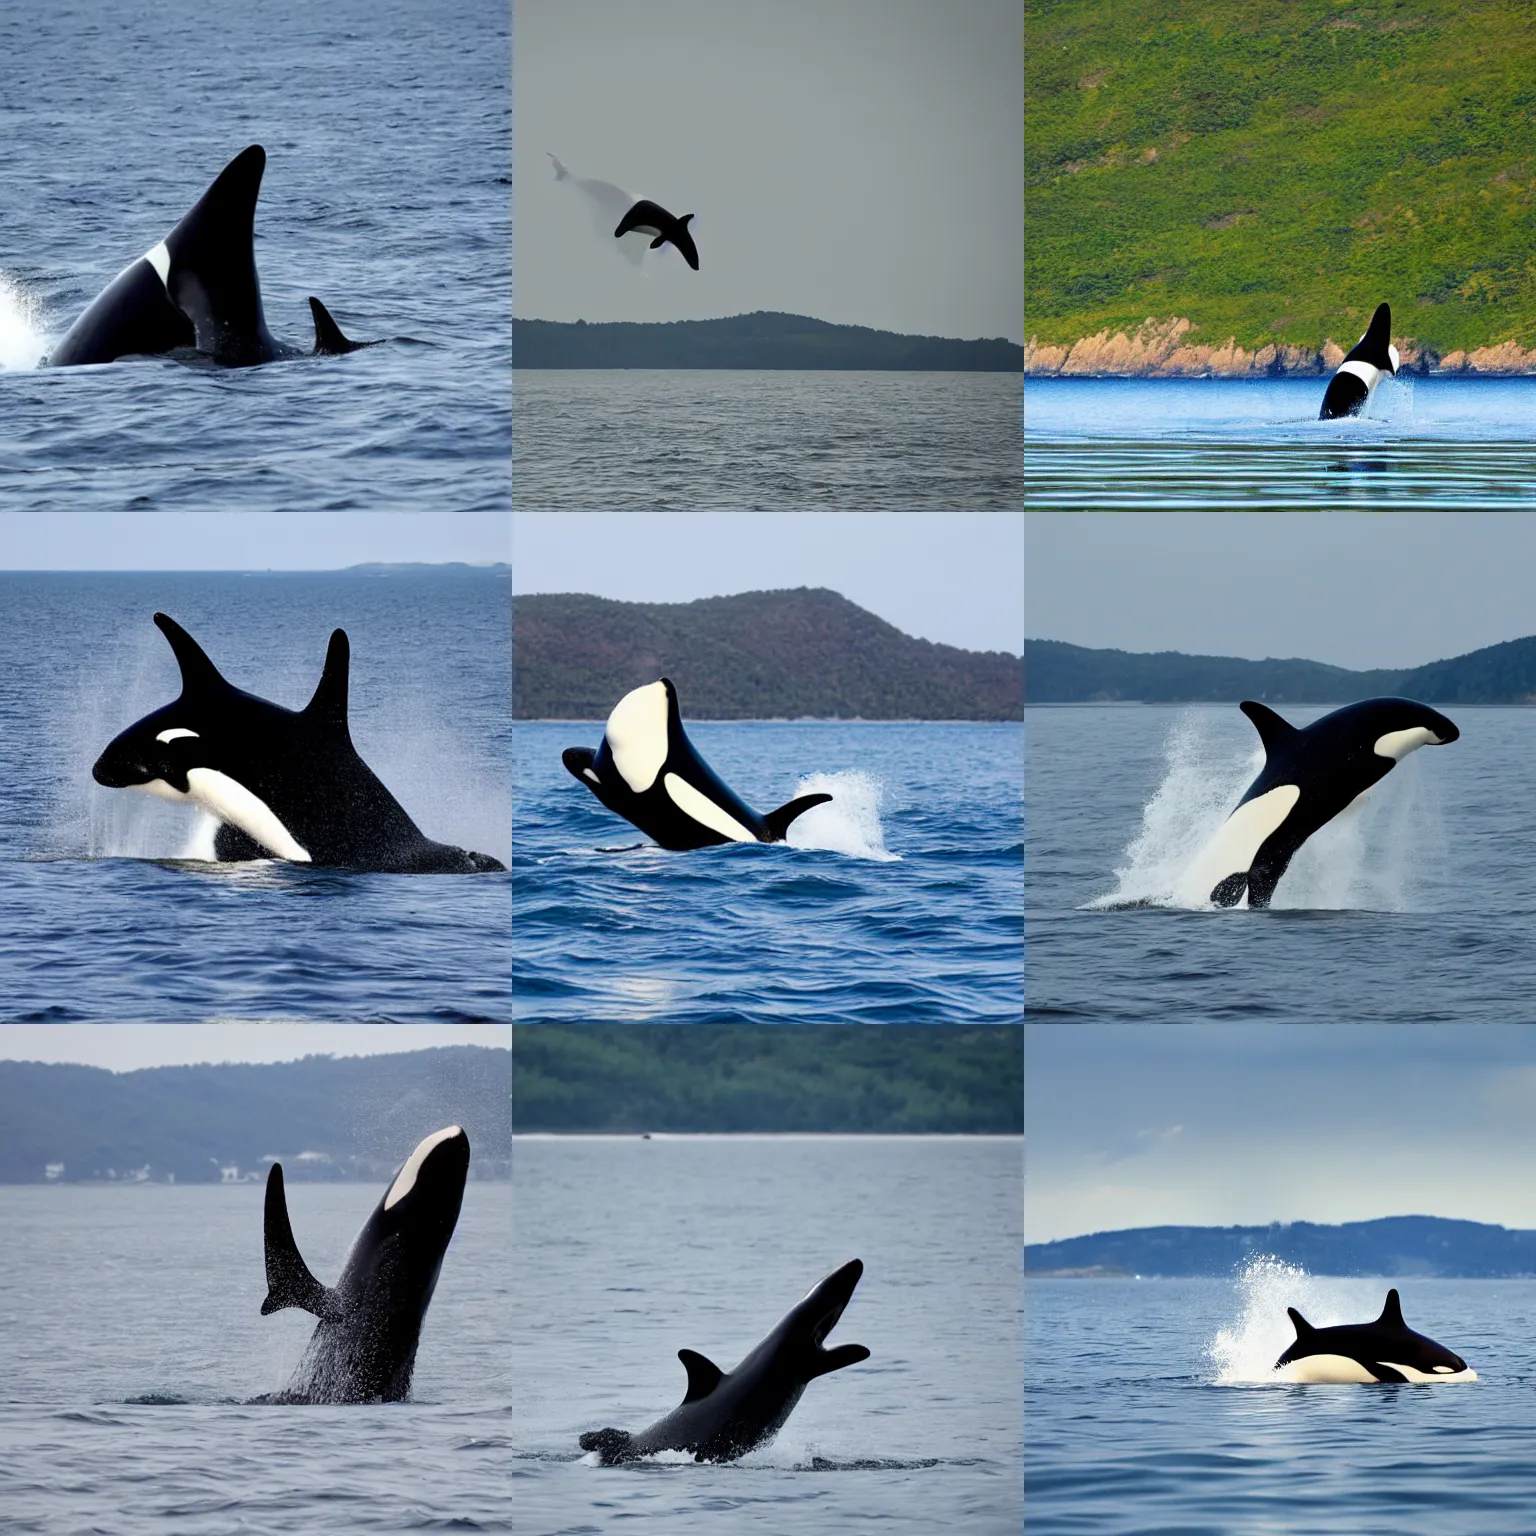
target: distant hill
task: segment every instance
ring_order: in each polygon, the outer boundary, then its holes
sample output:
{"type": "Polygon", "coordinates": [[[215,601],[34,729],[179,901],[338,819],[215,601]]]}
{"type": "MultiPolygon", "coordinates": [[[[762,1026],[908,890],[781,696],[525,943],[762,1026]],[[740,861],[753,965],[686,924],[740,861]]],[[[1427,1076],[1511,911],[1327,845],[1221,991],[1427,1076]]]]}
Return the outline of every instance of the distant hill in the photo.
{"type": "Polygon", "coordinates": [[[1356,671],[1299,659],[1253,661],[1238,658],[1086,648],[1050,640],[1029,640],[1026,645],[1025,687],[1027,702],[1034,704],[1078,702],[1233,702],[1249,698],[1271,703],[1344,703],[1375,696],[1398,695],[1437,705],[1523,705],[1536,703],[1536,640],[1536,636],[1506,642],[1413,669],[1356,671]]]}
{"type": "Polygon", "coordinates": [[[887,370],[1023,372],[1023,347],[1003,339],[966,340],[906,335],[775,312],[758,312],[726,318],[658,323],[513,320],[513,359],[515,368],[887,370]]]}
{"type": "Polygon", "coordinates": [[[513,1121],[518,1132],[760,1132],[1022,1134],[1022,1038],[1019,1029],[911,1026],[713,1025],[516,1025],[513,1121]]]}
{"type": "Polygon", "coordinates": [[[1300,1222],[1253,1227],[1198,1227],[1172,1226],[1123,1230],[1025,1246],[1025,1273],[1037,1278],[1066,1273],[1073,1277],[1154,1276],[1162,1277],[1227,1276],[1254,1255],[1268,1255],[1317,1275],[1470,1278],[1500,1278],[1536,1276],[1536,1231],[1509,1229],[1496,1225],[1418,1215],[1333,1225],[1300,1222]]]}
{"type": "Polygon", "coordinates": [[[513,699],[516,718],[605,719],[623,693],[666,675],[678,686],[685,717],[710,719],[827,718],[938,720],[1019,720],[1023,705],[1022,659],[1002,652],[974,652],[913,638],[829,589],[752,592],[677,604],[630,603],[577,594],[516,596],[513,600],[513,699]]]}
{"type": "Polygon", "coordinates": [[[510,1051],[456,1046],[389,1055],[349,1058],[314,1056],[290,1063],[163,1067],[118,1074],[89,1066],[0,1061],[0,1183],[44,1183],[53,1164],[55,1180],[219,1182],[227,1168],[264,1177],[269,1157],[281,1159],[288,1177],[386,1179],[422,1136],[453,1122],[465,1126],[472,1146],[472,1177],[509,1176],[510,1051]]]}

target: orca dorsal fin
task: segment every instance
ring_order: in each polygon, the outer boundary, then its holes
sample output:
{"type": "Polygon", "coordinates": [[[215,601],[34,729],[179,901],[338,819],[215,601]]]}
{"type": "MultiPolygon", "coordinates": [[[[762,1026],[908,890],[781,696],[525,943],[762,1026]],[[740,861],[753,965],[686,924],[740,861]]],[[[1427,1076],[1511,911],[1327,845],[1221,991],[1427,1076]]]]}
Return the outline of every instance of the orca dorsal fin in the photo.
{"type": "Polygon", "coordinates": [[[200,646],[179,624],[164,613],[156,612],[152,620],[165,636],[177,661],[181,675],[183,697],[214,688],[229,688],[228,684],[200,646]]]}
{"type": "Polygon", "coordinates": [[[1315,1332],[1315,1329],[1295,1308],[1287,1307],[1287,1313],[1295,1328],[1297,1337],[1301,1339],[1315,1332]]]}
{"type": "Polygon", "coordinates": [[[333,1311],[333,1294],[312,1275],[297,1249],[286,1207],[283,1175],[280,1163],[274,1163],[269,1173],[265,1194],[264,1225],[265,1266],[269,1292],[260,1309],[263,1316],[288,1307],[301,1308],[323,1319],[333,1311]]]}
{"type": "Polygon", "coordinates": [[[344,630],[337,628],[331,635],[322,676],[311,699],[303,712],[311,720],[347,733],[349,669],[350,652],[348,638],[344,630]]]}
{"type": "Polygon", "coordinates": [[[683,1402],[687,1404],[699,1401],[710,1395],[720,1383],[724,1373],[712,1362],[700,1353],[684,1348],[677,1353],[687,1372],[688,1386],[683,1402]]]}
{"type": "Polygon", "coordinates": [[[784,840],[789,825],[802,814],[817,805],[831,801],[833,797],[827,793],[815,793],[798,797],[767,813],[763,819],[769,835],[769,841],[779,842],[784,840]]]}
{"type": "Polygon", "coordinates": [[[1248,700],[1241,703],[1239,707],[1255,726],[1267,755],[1279,744],[1295,733],[1297,729],[1267,706],[1259,702],[1248,700]]]}
{"type": "Polygon", "coordinates": [[[1399,1294],[1395,1287],[1388,1292],[1381,1315],[1377,1325],[1404,1331],[1408,1331],[1402,1312],[1399,1294]]]}
{"type": "Polygon", "coordinates": [[[344,355],[370,345],[365,342],[357,342],[347,338],[321,301],[310,295],[308,302],[311,309],[315,330],[314,355],[344,355]]]}

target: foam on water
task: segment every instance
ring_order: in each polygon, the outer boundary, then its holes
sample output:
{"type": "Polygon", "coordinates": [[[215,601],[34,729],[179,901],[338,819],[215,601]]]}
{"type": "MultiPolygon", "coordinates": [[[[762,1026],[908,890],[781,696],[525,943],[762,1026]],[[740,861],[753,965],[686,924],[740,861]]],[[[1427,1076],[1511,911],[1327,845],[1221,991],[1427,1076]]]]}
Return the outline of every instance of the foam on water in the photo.
{"type": "MultiPolygon", "coordinates": [[[[1198,858],[1264,764],[1264,754],[1245,718],[1234,712],[1191,709],[1176,717],[1164,742],[1165,776],[1143,810],[1141,827],[1116,870],[1116,888],[1086,904],[1089,910],[1152,906],[1216,911],[1198,858]]],[[[1444,841],[1437,802],[1427,792],[1416,753],[1302,845],[1278,885],[1271,905],[1275,909],[1404,911],[1424,904],[1420,887],[1426,870],[1438,863],[1444,841]]]]}
{"type": "Polygon", "coordinates": [[[26,370],[36,368],[48,352],[48,339],[42,328],[40,305],[6,273],[0,271],[0,370],[26,370]]]}
{"type": "Polygon", "coordinates": [[[1232,1323],[1217,1331],[1207,1346],[1207,1355],[1214,1372],[1214,1384],[1226,1386],[1273,1382],[1275,1363],[1297,1336],[1285,1309],[1295,1306],[1316,1328],[1366,1321],[1380,1314],[1387,1282],[1310,1276],[1305,1269],[1266,1254],[1251,1257],[1236,1277],[1238,1315],[1232,1323]]]}
{"type": "Polygon", "coordinates": [[[836,852],[858,858],[880,861],[899,861],[900,855],[885,850],[881,817],[883,786],[878,777],[861,770],[846,770],[841,772],[812,774],[802,778],[796,786],[795,798],[808,794],[829,793],[833,800],[810,810],[791,823],[786,840],[791,847],[836,852]]]}

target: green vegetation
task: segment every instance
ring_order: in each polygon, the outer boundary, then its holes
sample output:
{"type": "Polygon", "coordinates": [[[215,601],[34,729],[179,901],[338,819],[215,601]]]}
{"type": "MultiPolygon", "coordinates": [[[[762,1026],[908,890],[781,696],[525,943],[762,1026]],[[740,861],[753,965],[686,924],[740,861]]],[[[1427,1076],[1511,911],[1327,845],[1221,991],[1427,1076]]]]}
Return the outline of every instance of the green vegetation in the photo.
{"type": "Polygon", "coordinates": [[[1022,718],[1022,660],[1004,653],[978,653],[915,639],[828,589],[755,592],[678,604],[631,603],[567,594],[515,597],[513,604],[514,713],[517,718],[604,720],[622,694],[665,675],[676,683],[687,718],[835,718],[958,720],[1017,720],[1022,718]]]}
{"type": "Polygon", "coordinates": [[[518,1025],[514,1032],[513,1123],[518,1132],[626,1132],[1022,1133],[1022,1029],[1009,1027],[774,1025],[518,1025]]]}
{"type": "Polygon", "coordinates": [[[1109,1278],[1133,1276],[1230,1276],[1255,1255],[1270,1256],[1316,1275],[1500,1278],[1536,1275],[1536,1232],[1468,1221],[1418,1216],[1407,1216],[1333,1225],[1297,1222],[1254,1227],[1210,1227],[1172,1226],[1118,1231],[1025,1246],[1025,1271],[1034,1277],[1109,1278]]]}
{"type": "Polygon", "coordinates": [[[509,1051],[459,1046],[380,1056],[341,1058],[315,1056],[276,1065],[228,1064],[154,1068],[119,1074],[93,1067],[0,1060],[0,1183],[44,1182],[47,1165],[56,1165],[56,1180],[219,1182],[228,1168],[238,1177],[265,1176],[269,1157],[279,1157],[289,1178],[387,1179],[421,1137],[450,1123],[463,1124],[472,1142],[471,1177],[507,1177],[509,1170],[509,1051]]]}
{"type": "Polygon", "coordinates": [[[1344,703],[1371,697],[1398,695],[1437,705],[1525,705],[1536,703],[1536,639],[1533,635],[1413,669],[1354,671],[1300,659],[1254,661],[1238,658],[1187,655],[1175,652],[1145,654],[1085,648],[1055,641],[1026,642],[1026,701],[1035,704],[1081,702],[1233,702],[1248,698],[1270,703],[1344,703]]]}
{"type": "Polygon", "coordinates": [[[714,320],[661,323],[576,323],[513,319],[513,364],[519,368],[677,368],[838,370],[1022,371],[1023,348],[1004,339],[966,340],[904,335],[773,312],[756,313],[714,320]]]}
{"type": "Polygon", "coordinates": [[[1195,0],[1175,6],[1161,0],[1026,0],[1026,335],[1059,344],[1104,330],[1133,332],[1148,316],[1190,318],[1190,343],[1318,347],[1328,337],[1352,346],[1379,300],[1393,305],[1394,334],[1441,353],[1510,341],[1536,346],[1536,9],[1526,0],[1195,0]]]}

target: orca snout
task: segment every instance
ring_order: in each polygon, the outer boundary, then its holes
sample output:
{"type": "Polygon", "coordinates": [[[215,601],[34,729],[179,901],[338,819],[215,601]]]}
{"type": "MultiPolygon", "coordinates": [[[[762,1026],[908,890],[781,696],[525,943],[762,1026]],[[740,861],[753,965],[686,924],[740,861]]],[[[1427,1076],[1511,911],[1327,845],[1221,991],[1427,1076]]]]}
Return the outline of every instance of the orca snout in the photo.
{"type": "Polygon", "coordinates": [[[119,740],[109,744],[92,766],[92,777],[97,784],[109,788],[128,788],[143,785],[156,776],[149,765],[139,760],[139,756],[119,740]]]}

